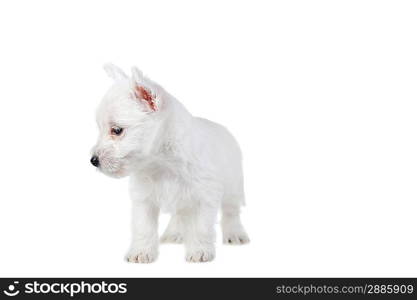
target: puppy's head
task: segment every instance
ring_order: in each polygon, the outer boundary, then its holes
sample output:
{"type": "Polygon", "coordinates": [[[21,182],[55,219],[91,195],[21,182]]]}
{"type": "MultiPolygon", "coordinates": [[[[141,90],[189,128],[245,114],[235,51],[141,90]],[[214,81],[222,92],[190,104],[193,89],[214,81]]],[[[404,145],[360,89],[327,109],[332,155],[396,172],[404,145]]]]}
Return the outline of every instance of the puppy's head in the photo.
{"type": "Polygon", "coordinates": [[[104,67],[109,76],[114,79],[114,84],[107,92],[97,110],[97,122],[99,130],[99,135],[98,140],[92,151],[91,163],[105,174],[114,177],[122,177],[126,176],[152,153],[152,149],[153,143],[161,122],[161,117],[160,112],[162,104],[162,90],[159,86],[142,75],[142,73],[135,67],[132,68],[132,76],[128,77],[120,68],[110,64],[104,67]]]}

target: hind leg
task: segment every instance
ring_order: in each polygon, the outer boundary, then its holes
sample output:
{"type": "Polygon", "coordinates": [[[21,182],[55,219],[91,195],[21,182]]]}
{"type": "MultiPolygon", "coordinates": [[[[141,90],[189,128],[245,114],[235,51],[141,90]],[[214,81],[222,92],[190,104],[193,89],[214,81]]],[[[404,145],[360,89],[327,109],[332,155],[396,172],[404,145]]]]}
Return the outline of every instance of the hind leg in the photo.
{"type": "Polygon", "coordinates": [[[159,240],[163,243],[182,243],[183,241],[183,235],[180,229],[180,217],[176,214],[174,214],[171,218],[169,223],[165,231],[159,240]]]}
{"type": "Polygon", "coordinates": [[[240,215],[240,203],[236,202],[237,203],[225,203],[225,201],[222,205],[222,213],[221,224],[223,235],[223,243],[231,245],[239,245],[249,243],[249,238],[241,222],[240,215]]]}

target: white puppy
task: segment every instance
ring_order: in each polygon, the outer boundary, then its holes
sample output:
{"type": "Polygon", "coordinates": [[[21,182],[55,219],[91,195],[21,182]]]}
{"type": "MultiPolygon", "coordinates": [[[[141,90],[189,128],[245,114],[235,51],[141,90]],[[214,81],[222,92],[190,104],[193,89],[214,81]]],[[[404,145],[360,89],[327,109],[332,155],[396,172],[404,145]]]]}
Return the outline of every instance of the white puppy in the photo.
{"type": "Polygon", "coordinates": [[[165,232],[161,238],[162,242],[184,243],[186,248],[186,260],[192,262],[203,262],[213,260],[215,256],[215,225],[217,213],[221,206],[223,241],[228,244],[243,244],[250,241],[240,221],[240,207],[244,202],[243,178],[239,146],[230,133],[222,126],[204,119],[194,117],[172,96],[160,86],[146,77],[136,67],[132,68],[131,79],[120,69],[113,65],[106,65],[105,69],[115,82],[103,99],[97,111],[97,121],[100,132],[98,141],[94,148],[91,163],[105,174],[117,178],[130,176],[130,192],[133,203],[133,233],[131,247],[126,257],[129,262],[146,263],[154,261],[158,254],[158,215],[160,211],[172,213],[172,218],[165,232]]]}

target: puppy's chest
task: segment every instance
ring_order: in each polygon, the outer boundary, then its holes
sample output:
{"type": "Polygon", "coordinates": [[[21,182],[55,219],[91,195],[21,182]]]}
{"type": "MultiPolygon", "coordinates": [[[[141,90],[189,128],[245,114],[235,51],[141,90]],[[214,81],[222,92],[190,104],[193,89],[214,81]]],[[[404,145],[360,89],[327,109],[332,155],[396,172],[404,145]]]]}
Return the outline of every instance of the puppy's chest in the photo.
{"type": "Polygon", "coordinates": [[[182,177],[178,175],[174,175],[168,172],[161,172],[152,178],[153,183],[154,187],[152,193],[153,191],[153,196],[158,205],[163,212],[173,212],[190,205],[191,201],[192,188],[182,177]]]}

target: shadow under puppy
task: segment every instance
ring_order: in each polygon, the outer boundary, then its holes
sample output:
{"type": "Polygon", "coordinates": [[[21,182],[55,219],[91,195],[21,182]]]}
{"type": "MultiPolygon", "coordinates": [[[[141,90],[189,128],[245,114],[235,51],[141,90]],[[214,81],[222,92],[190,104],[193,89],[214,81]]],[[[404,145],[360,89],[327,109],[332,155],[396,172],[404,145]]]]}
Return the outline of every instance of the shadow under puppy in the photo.
{"type": "Polygon", "coordinates": [[[221,221],[224,244],[243,244],[250,241],[240,221],[240,207],[244,202],[243,178],[240,149],[234,138],[223,126],[201,118],[193,117],[182,104],[156,83],[145,77],[136,67],[132,68],[132,76],[128,77],[121,69],[113,65],[106,65],[105,70],[115,81],[104,97],[97,110],[97,121],[100,133],[92,152],[91,163],[106,175],[118,178],[130,176],[130,193],[133,204],[132,226],[133,230],[131,246],[126,258],[129,262],[144,263],[154,262],[158,254],[158,216],[160,211],[171,213],[172,217],[167,229],[161,238],[162,242],[184,243],[186,250],[186,260],[192,262],[204,262],[213,260],[215,256],[215,224],[218,211],[221,207],[222,217],[221,221]]]}

